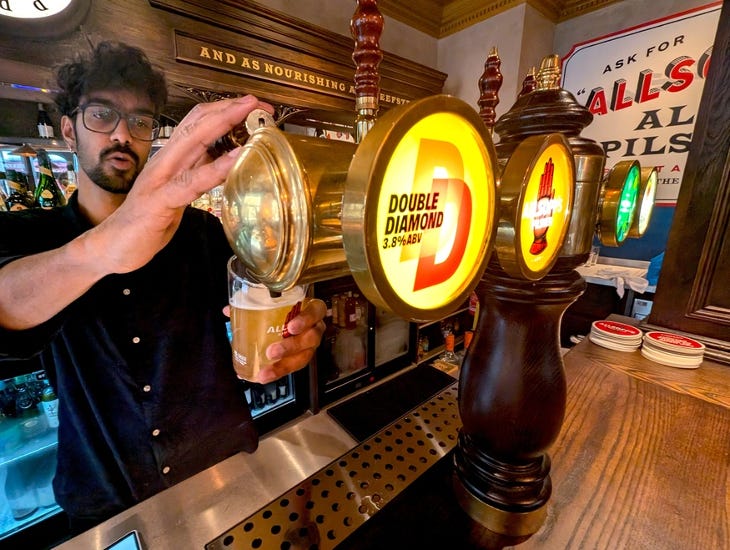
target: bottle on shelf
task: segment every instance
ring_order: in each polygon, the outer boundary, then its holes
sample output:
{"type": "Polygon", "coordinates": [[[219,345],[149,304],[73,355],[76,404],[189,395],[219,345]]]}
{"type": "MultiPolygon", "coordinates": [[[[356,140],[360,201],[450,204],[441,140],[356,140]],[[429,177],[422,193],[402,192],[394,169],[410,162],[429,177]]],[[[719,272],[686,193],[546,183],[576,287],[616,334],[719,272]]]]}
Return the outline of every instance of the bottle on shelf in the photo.
{"type": "Polygon", "coordinates": [[[169,138],[172,134],[175,127],[174,121],[168,117],[163,115],[159,118],[161,118],[161,126],[159,132],[159,138],[169,138]]]}
{"type": "Polygon", "coordinates": [[[475,291],[470,294],[468,305],[468,313],[472,319],[471,330],[476,330],[476,326],[478,321],[479,315],[479,305],[478,296],[475,291]]]}
{"type": "Polygon", "coordinates": [[[39,137],[51,139],[55,138],[53,126],[50,118],[44,107],[43,103],[38,103],[37,128],[39,137]]]}
{"type": "Polygon", "coordinates": [[[208,211],[220,219],[222,215],[223,197],[223,185],[218,185],[220,186],[215,187],[209,191],[210,203],[208,211]]]}
{"type": "Polygon", "coordinates": [[[323,335],[322,341],[332,345],[337,334],[335,317],[336,313],[336,304],[333,306],[333,301],[329,298],[325,298],[326,312],[324,320],[325,324],[325,331],[323,335]]]}
{"type": "Polygon", "coordinates": [[[58,398],[53,388],[47,378],[44,382],[44,387],[41,396],[41,406],[47,421],[48,428],[57,428],[59,424],[58,415],[58,398]]]}
{"type": "Polygon", "coordinates": [[[1,381],[2,389],[0,392],[0,416],[3,416],[7,418],[14,418],[17,416],[16,405],[15,405],[17,393],[17,389],[13,380],[9,380],[5,381],[1,381]]]}
{"type": "Polygon", "coordinates": [[[24,173],[14,170],[8,170],[6,174],[6,182],[8,186],[9,194],[5,201],[7,210],[12,211],[22,210],[26,209],[33,208],[35,204],[34,197],[28,190],[27,180],[24,173]]]}
{"type": "Polygon", "coordinates": [[[33,457],[31,464],[33,471],[33,491],[35,498],[35,504],[39,507],[49,507],[55,505],[55,499],[52,484],[53,478],[55,474],[56,458],[56,451],[42,453],[33,457]]]}
{"type": "Polygon", "coordinates": [[[8,466],[4,489],[8,505],[12,514],[13,519],[18,520],[24,519],[34,513],[37,509],[38,505],[34,489],[30,481],[30,476],[25,463],[22,461],[12,463],[8,466]]]}
{"type": "Polygon", "coordinates": [[[428,352],[430,348],[430,344],[428,336],[424,334],[420,335],[418,340],[417,357],[419,361],[425,357],[428,352]]]}
{"type": "Polygon", "coordinates": [[[63,189],[64,196],[67,201],[73,193],[77,187],[77,175],[74,169],[74,166],[72,162],[67,162],[67,171],[65,175],[65,179],[63,189]]]}
{"type": "Polygon", "coordinates": [[[474,332],[473,330],[465,330],[464,333],[463,348],[458,352],[456,354],[458,358],[459,364],[463,363],[464,358],[473,338],[474,332]]]}
{"type": "Polygon", "coordinates": [[[42,434],[46,431],[48,425],[39,407],[39,399],[36,399],[34,386],[32,375],[17,376],[14,381],[17,393],[15,399],[16,411],[16,415],[19,421],[20,432],[22,437],[26,439],[30,439],[42,434]]]}
{"type": "Polygon", "coordinates": [[[472,330],[468,330],[464,332],[464,350],[468,349],[470,345],[474,335],[474,331],[472,330]]]}
{"type": "Polygon", "coordinates": [[[445,351],[439,355],[439,360],[449,363],[452,363],[457,365],[460,364],[459,358],[455,352],[455,336],[453,331],[449,330],[444,337],[445,347],[445,351]]]}
{"type": "Polygon", "coordinates": [[[345,327],[348,330],[354,330],[356,327],[358,318],[357,301],[354,295],[349,290],[345,299],[344,307],[345,327]]]}
{"type": "Polygon", "coordinates": [[[336,304],[337,310],[336,316],[337,324],[339,328],[346,328],[346,317],[345,310],[346,298],[346,294],[337,294],[333,299],[336,304]]]}
{"type": "Polygon", "coordinates": [[[251,411],[262,409],[266,403],[266,394],[263,385],[256,383],[250,383],[251,391],[251,411]]]}
{"type": "Polygon", "coordinates": [[[333,355],[339,330],[337,324],[338,324],[337,295],[324,299],[326,307],[325,322],[325,331],[322,338],[322,345],[320,349],[326,354],[326,360],[322,361],[323,367],[327,381],[335,380],[340,377],[340,372],[333,358],[333,355]]]}
{"type": "Polygon", "coordinates": [[[8,196],[10,192],[6,180],[6,174],[4,171],[0,171],[0,194],[2,194],[4,198],[8,196]]]}
{"type": "Polygon", "coordinates": [[[210,194],[206,192],[192,202],[192,206],[196,208],[210,212],[211,210],[210,194]]]}
{"type": "Polygon", "coordinates": [[[6,175],[4,171],[0,171],[0,210],[4,211],[8,210],[8,208],[5,201],[10,194],[8,186],[6,180],[6,175]]]}
{"type": "Polygon", "coordinates": [[[290,394],[289,380],[289,376],[285,376],[276,381],[278,393],[278,399],[283,400],[288,398],[290,394]]]}
{"type": "Polygon", "coordinates": [[[252,409],[253,401],[252,391],[250,384],[246,381],[240,380],[242,387],[245,400],[250,409],[252,409]]]}
{"type": "Polygon", "coordinates": [[[39,178],[35,193],[35,201],[37,206],[44,209],[48,209],[66,204],[66,200],[53,174],[49,157],[45,149],[37,149],[37,160],[39,167],[39,178]]]}
{"type": "Polygon", "coordinates": [[[17,417],[22,419],[27,418],[31,418],[37,415],[33,396],[26,383],[25,379],[22,377],[16,377],[15,382],[16,394],[15,398],[16,414],[17,417]]]}
{"type": "Polygon", "coordinates": [[[271,382],[264,385],[265,401],[265,405],[274,405],[278,399],[278,387],[276,382],[271,382]]]}

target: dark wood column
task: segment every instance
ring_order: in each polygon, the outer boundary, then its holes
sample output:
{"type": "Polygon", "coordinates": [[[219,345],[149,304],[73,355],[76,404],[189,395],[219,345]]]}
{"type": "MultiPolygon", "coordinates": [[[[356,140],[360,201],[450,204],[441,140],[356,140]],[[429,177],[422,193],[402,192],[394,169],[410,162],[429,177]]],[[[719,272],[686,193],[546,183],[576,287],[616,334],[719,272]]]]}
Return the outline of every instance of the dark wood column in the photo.
{"type": "Polygon", "coordinates": [[[672,226],[670,233],[652,310],[648,320],[649,325],[690,334],[707,345],[706,356],[730,364],[730,235],[730,86],[730,6],[726,2],[722,8],[712,53],[712,60],[702,97],[672,226]]]}

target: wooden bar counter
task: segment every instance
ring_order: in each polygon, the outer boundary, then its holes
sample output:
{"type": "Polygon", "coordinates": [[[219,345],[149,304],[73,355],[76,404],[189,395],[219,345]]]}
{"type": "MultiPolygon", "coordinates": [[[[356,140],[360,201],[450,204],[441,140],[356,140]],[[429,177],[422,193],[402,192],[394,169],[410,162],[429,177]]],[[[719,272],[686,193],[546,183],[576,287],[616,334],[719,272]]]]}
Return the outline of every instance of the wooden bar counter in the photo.
{"type": "MultiPolygon", "coordinates": [[[[645,359],[640,352],[623,353],[602,348],[586,339],[563,356],[568,387],[565,421],[559,436],[551,448],[553,493],[548,505],[547,518],[540,531],[524,542],[511,548],[518,550],[715,550],[730,549],[730,367],[705,360],[698,369],[688,370],[661,365],[645,359]]],[[[349,550],[413,548],[475,550],[504,548],[468,519],[455,502],[451,488],[450,454],[389,507],[341,546],[349,550]]],[[[615,316],[616,320],[631,322],[630,318],[615,316]]]]}
{"type": "MultiPolygon", "coordinates": [[[[655,550],[730,549],[730,367],[706,360],[698,369],[688,370],[661,365],[645,359],[640,352],[622,353],[602,348],[586,339],[563,356],[567,383],[567,409],[560,435],[551,447],[553,492],[542,529],[516,549],[655,550]]],[[[260,526],[261,520],[248,515],[268,505],[277,510],[298,485],[312,488],[312,478],[326,479],[343,461],[349,464],[360,449],[405,424],[425,408],[421,406],[360,445],[348,437],[325,410],[265,438],[255,455],[237,455],[144,502],[68,542],[63,548],[102,548],[132,528],[140,531],[146,548],[204,548],[208,542],[223,538],[225,548],[281,548],[275,538],[263,537],[256,547],[244,542],[246,524],[260,526]],[[234,543],[220,536],[232,528],[234,543]]],[[[326,527],[310,522],[317,548],[400,550],[414,548],[421,550],[502,549],[480,526],[472,522],[456,503],[452,486],[454,440],[426,471],[405,451],[395,473],[422,472],[401,493],[364,513],[362,525],[342,538],[326,537],[326,527]]],[[[459,420],[454,385],[428,401],[439,407],[450,401],[449,409],[440,409],[439,418],[459,420]]],[[[357,486],[377,485],[374,465],[356,474],[357,486]]],[[[334,493],[323,503],[333,511],[334,493]]]]}
{"type": "Polygon", "coordinates": [[[546,522],[541,530],[518,548],[663,549],[730,549],[730,367],[707,361],[695,370],[678,369],[649,361],[638,352],[626,353],[611,351],[584,340],[564,357],[568,389],[566,416],[559,438],[551,448],[553,491],[546,522]]]}

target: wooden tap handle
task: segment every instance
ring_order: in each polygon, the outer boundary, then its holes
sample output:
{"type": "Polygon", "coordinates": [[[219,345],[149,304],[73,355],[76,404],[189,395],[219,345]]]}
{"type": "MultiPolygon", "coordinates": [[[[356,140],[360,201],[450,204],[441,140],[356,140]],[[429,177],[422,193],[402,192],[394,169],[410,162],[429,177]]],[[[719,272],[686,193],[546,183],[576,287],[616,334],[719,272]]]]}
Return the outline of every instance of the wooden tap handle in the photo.
{"type": "Polygon", "coordinates": [[[537,88],[536,69],[533,65],[528,72],[525,77],[522,84],[522,88],[519,94],[518,93],[518,98],[523,96],[533,91],[537,88]]]}
{"type": "Polygon", "coordinates": [[[478,103],[480,109],[479,113],[482,119],[490,130],[492,130],[496,121],[496,106],[499,102],[498,92],[502,85],[503,77],[500,71],[501,61],[498,54],[497,48],[493,47],[487,57],[484,67],[484,71],[479,80],[479,89],[481,94],[478,103]]]}
{"type": "Polygon", "coordinates": [[[360,98],[374,98],[374,105],[366,108],[377,109],[377,101],[379,93],[379,77],[378,68],[383,56],[379,43],[384,24],[383,17],[378,8],[376,0],[357,0],[357,7],[350,24],[351,34],[355,41],[355,46],[352,58],[356,66],[354,79],[355,85],[356,102],[359,102],[360,98]]]}

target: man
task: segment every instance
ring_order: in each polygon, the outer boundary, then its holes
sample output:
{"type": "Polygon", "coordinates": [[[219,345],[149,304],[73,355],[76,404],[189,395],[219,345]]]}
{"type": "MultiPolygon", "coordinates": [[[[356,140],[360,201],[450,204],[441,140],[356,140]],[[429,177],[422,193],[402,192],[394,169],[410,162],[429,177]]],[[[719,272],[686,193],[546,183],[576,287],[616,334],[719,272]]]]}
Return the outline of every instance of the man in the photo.
{"type": "MultiPolygon", "coordinates": [[[[254,452],[258,438],[233,370],[223,311],[227,303],[226,262],[232,253],[219,221],[208,213],[187,206],[201,194],[222,183],[236,159],[237,151],[212,161],[205,150],[256,108],[273,109],[251,96],[196,106],[181,122],[166,146],[148,161],[157,118],[166,100],[166,83],[140,50],[121,44],[102,43],[85,59],[81,58],[58,69],[61,134],[79,159],[78,187],[67,206],[48,211],[38,209],[0,215],[0,356],[13,358],[39,356],[59,396],[58,464],[54,484],[56,499],[70,517],[74,532],[87,528],[241,450],[254,452]]],[[[278,361],[258,379],[265,383],[306,365],[324,333],[324,304],[316,299],[287,325],[294,336],[268,348],[269,357],[278,361]]]]}

